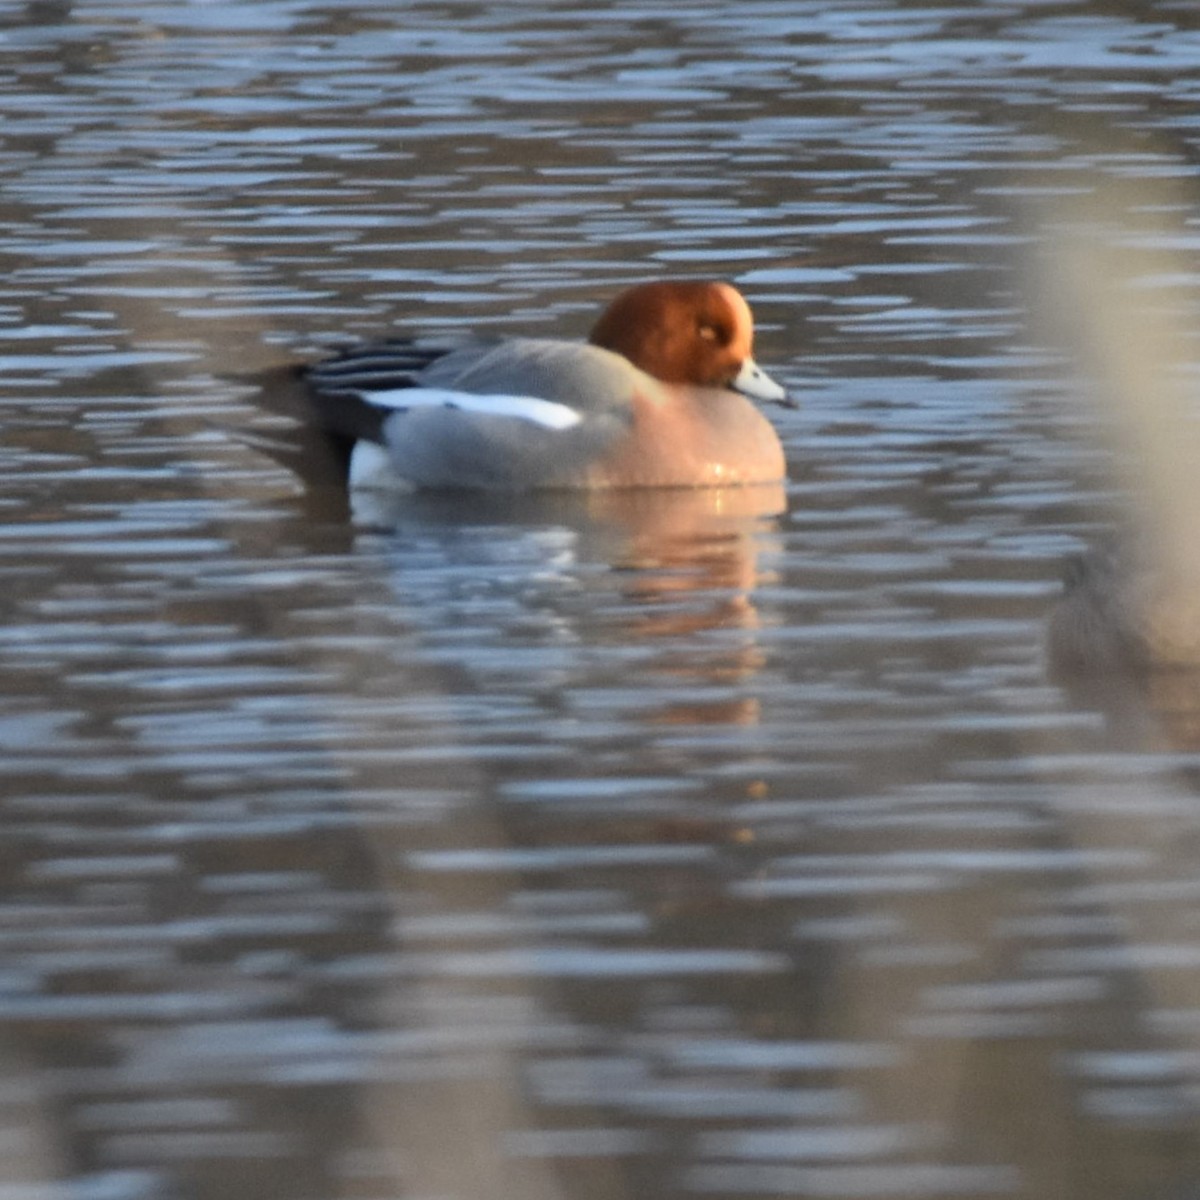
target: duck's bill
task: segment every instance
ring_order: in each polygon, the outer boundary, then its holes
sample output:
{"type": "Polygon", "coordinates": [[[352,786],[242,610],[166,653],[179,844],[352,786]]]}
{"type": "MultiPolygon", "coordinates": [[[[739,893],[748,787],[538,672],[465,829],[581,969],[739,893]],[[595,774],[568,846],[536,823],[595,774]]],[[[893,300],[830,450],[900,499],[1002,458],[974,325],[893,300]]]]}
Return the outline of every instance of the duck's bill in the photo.
{"type": "Polygon", "coordinates": [[[766,403],[773,403],[792,408],[797,407],[797,403],[789,398],[785,389],[760,368],[753,358],[747,358],[732,383],[733,389],[753,399],[766,403]]]}

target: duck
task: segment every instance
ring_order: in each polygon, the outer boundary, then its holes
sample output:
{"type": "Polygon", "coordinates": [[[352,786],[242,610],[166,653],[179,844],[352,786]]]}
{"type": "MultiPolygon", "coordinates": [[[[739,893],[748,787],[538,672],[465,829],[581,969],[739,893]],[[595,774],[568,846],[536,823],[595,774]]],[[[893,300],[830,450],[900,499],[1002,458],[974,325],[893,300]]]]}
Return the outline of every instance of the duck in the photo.
{"type": "Polygon", "coordinates": [[[586,342],[539,337],[474,338],[453,346],[395,337],[351,347],[299,370],[313,416],[323,432],[349,447],[349,487],[523,492],[553,489],[714,488],[778,483],[787,476],[780,436],[758,406],[760,402],[795,407],[784,389],[758,365],[753,355],[754,325],[749,303],[731,283],[673,278],[642,283],[619,293],[599,315],[586,342]]]}
{"type": "Polygon", "coordinates": [[[1107,735],[1117,746],[1193,752],[1200,747],[1200,578],[1192,564],[1165,557],[1144,529],[1137,538],[1123,531],[1096,544],[1068,561],[1062,592],[1048,616],[1045,651],[1048,681],[1058,687],[1073,705],[1102,714],[1107,735]]]}

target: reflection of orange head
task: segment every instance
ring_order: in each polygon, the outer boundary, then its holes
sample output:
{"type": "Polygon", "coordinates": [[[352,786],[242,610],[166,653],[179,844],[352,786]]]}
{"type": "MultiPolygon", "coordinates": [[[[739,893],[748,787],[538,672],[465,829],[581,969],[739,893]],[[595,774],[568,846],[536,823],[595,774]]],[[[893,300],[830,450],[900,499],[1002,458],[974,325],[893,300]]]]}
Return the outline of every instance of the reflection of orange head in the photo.
{"type": "MultiPolygon", "coordinates": [[[[589,512],[598,519],[620,526],[628,534],[628,546],[622,557],[625,566],[662,571],[647,588],[660,595],[718,587],[750,591],[759,583],[756,538],[786,507],[786,493],[781,483],[721,488],[640,491],[615,489],[595,492],[588,496],[589,512]]],[[[749,597],[741,597],[750,606],[749,597]]]]}
{"type": "MultiPolygon", "coordinates": [[[[628,491],[596,492],[588,498],[592,515],[623,528],[629,540],[618,564],[631,570],[624,591],[638,604],[631,630],[642,639],[674,639],[713,629],[755,630],[759,622],[752,592],[760,583],[758,560],[761,537],[786,503],[782,485],[644,492],[628,491]]],[[[751,634],[733,641],[721,639],[705,651],[693,646],[685,660],[660,662],[659,669],[701,686],[743,680],[760,670],[765,657],[751,634]]],[[[758,717],[758,704],[750,697],[695,702],[674,706],[659,719],[684,723],[753,723],[758,717]]]]}
{"type": "Polygon", "coordinates": [[[674,704],[667,707],[653,717],[657,724],[687,726],[705,725],[720,726],[752,726],[758,724],[761,713],[761,705],[757,698],[749,696],[740,696],[722,702],[674,704]]]}

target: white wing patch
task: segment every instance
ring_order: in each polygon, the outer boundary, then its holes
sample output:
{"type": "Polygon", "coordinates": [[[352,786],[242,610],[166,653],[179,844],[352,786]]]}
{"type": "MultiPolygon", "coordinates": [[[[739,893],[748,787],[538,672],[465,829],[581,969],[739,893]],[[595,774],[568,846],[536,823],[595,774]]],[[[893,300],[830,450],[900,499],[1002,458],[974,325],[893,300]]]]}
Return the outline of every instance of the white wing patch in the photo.
{"type": "Polygon", "coordinates": [[[470,393],[441,388],[400,388],[387,391],[364,393],[364,398],[371,404],[400,413],[417,407],[438,407],[483,415],[504,416],[528,421],[549,429],[564,430],[579,424],[583,418],[577,410],[566,405],[534,397],[511,395],[470,393]]]}

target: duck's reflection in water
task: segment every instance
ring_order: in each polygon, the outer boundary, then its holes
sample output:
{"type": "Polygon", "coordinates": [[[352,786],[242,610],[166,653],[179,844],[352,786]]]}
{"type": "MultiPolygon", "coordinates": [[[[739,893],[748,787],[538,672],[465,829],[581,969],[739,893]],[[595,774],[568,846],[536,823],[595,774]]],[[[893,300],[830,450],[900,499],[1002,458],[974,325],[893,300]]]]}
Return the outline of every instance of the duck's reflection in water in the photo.
{"type": "Polygon", "coordinates": [[[759,719],[760,703],[755,695],[724,695],[701,698],[706,685],[729,685],[749,680],[764,666],[764,654],[754,633],[761,623],[754,590],[764,584],[761,565],[762,540],[768,522],[784,510],[787,498],[781,485],[763,487],[703,490],[657,497],[628,493],[600,498],[592,507],[598,518],[625,531],[629,542],[617,565],[629,572],[624,590],[635,606],[628,623],[631,635],[644,639],[663,639],[686,652],[665,655],[658,668],[666,676],[673,676],[682,689],[694,684],[695,696],[659,705],[651,719],[662,724],[753,724],[759,719]],[[705,641],[703,635],[709,630],[742,631],[743,637],[705,641]]]}
{"type": "MultiPolygon", "coordinates": [[[[407,539],[441,529],[445,574],[409,572],[401,554],[394,575],[401,599],[424,606],[439,601],[427,589],[461,584],[464,571],[502,571],[516,564],[530,579],[551,574],[574,589],[603,572],[611,595],[593,609],[575,608],[576,621],[598,620],[597,635],[663,643],[663,656],[654,663],[656,670],[677,673],[681,683],[728,683],[749,678],[762,667],[763,656],[753,636],[760,620],[754,592],[764,583],[761,562],[775,520],[786,508],[786,491],[781,484],[731,488],[625,490],[508,495],[359,492],[353,496],[354,517],[361,526],[407,539]],[[747,636],[704,639],[710,631],[741,631],[747,636]]],[[[556,594],[537,597],[527,588],[521,598],[563,617],[571,611],[556,594]]],[[[745,719],[740,709],[707,719],[745,719]]],[[[699,718],[707,711],[701,704],[693,712],[699,718]]]]}
{"type": "MultiPolygon", "coordinates": [[[[369,557],[382,552],[395,605],[415,634],[392,660],[367,664],[363,688],[372,695],[420,692],[448,718],[406,757],[409,784],[452,787],[461,798],[434,826],[371,834],[397,913],[394,947],[360,968],[378,984],[374,1019],[418,1047],[365,1088],[357,1162],[382,1179],[401,1178],[412,1195],[621,1198],[644,1193],[642,1174],[660,1182],[680,1166],[676,1153],[585,1091],[572,1101],[537,1098],[537,1073],[581,1055],[587,1063],[629,1054],[646,991],[708,980],[718,995],[782,969],[780,957],[676,931],[716,861],[711,839],[724,825],[704,826],[703,764],[675,740],[689,723],[706,743],[717,725],[738,733],[759,717],[753,681],[763,666],[757,593],[786,496],[782,486],[748,488],[499,496],[359,493],[353,498],[361,545],[369,557]]],[[[373,779],[360,771],[357,786],[375,796],[396,785],[391,762],[373,779]]],[[[388,736],[386,712],[363,712],[381,727],[354,731],[371,746],[388,736]]]]}

